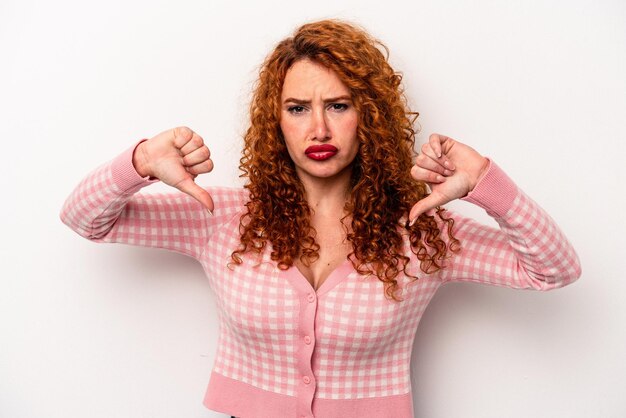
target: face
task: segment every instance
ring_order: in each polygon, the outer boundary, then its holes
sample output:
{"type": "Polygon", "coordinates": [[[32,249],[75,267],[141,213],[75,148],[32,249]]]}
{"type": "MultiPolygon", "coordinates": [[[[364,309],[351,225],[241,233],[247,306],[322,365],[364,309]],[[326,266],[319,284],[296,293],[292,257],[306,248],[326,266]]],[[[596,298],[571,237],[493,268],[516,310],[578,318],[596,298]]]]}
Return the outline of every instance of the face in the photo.
{"type": "Polygon", "coordinates": [[[282,89],[280,126],[291,158],[295,165],[297,174],[306,186],[312,181],[349,179],[353,160],[358,152],[359,146],[356,135],[358,116],[351,99],[350,91],[340,80],[334,71],[309,60],[299,60],[287,72],[282,89]]]}

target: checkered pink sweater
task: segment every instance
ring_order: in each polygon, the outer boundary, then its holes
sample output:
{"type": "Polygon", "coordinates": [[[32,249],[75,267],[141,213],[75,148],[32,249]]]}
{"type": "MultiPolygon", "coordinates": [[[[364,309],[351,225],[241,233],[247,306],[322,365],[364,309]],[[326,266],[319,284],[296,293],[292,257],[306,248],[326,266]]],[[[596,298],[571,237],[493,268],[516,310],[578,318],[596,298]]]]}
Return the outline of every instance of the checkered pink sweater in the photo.
{"type": "Polygon", "coordinates": [[[490,228],[454,214],[456,234],[462,245],[461,252],[452,256],[443,271],[432,276],[419,272],[416,261],[410,269],[421,278],[411,284],[405,276],[398,278],[404,301],[399,303],[384,298],[382,283],[377,278],[360,276],[348,261],[339,266],[316,292],[295,267],[284,271],[277,268],[268,255],[245,257],[243,265],[227,268],[231,253],[239,244],[238,224],[247,197],[243,189],[209,188],[216,206],[212,217],[195,200],[184,194],[141,194],[136,192],[152,182],[140,177],[132,166],[132,148],[88,175],[69,196],[61,211],[61,220],[81,236],[97,242],[115,242],[168,249],[193,257],[202,264],[215,295],[219,313],[220,327],[217,354],[204,402],[209,409],[244,418],[320,417],[326,418],[409,418],[413,416],[410,376],[410,358],[416,329],[424,311],[437,289],[446,282],[466,281],[518,288],[548,290],[566,285],[580,276],[580,268],[576,253],[552,219],[514,184],[498,166],[492,163],[487,173],[466,199],[484,208],[500,224],[500,229],[490,228]]]}

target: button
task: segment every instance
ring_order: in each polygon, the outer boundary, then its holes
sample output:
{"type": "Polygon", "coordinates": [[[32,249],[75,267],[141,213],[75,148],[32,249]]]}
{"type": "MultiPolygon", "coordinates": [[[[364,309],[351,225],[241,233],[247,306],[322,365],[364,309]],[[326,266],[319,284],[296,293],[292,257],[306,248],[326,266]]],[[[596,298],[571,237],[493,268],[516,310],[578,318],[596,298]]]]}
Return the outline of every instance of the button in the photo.
{"type": "Polygon", "coordinates": [[[304,383],[308,385],[311,381],[310,377],[308,376],[304,376],[303,379],[304,383]]]}
{"type": "Polygon", "coordinates": [[[309,293],[307,299],[307,300],[311,303],[315,301],[315,295],[313,293],[309,293]]]}
{"type": "Polygon", "coordinates": [[[310,344],[312,340],[310,336],[309,337],[308,335],[304,337],[304,340],[306,344],[310,344]]]}

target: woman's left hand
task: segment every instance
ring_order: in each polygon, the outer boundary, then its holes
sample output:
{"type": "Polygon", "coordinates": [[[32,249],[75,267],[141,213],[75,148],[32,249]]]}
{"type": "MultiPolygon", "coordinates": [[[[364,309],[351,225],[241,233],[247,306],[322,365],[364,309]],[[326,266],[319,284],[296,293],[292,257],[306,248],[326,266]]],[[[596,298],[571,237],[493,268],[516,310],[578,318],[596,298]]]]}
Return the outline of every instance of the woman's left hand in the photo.
{"type": "Polygon", "coordinates": [[[423,213],[436,207],[465,196],[472,190],[489,166],[489,161],[472,148],[451,138],[437,134],[430,134],[429,142],[423,145],[414,165],[411,170],[411,175],[416,179],[427,183],[431,189],[431,194],[417,202],[412,208],[409,214],[409,219],[412,223],[423,213]]]}

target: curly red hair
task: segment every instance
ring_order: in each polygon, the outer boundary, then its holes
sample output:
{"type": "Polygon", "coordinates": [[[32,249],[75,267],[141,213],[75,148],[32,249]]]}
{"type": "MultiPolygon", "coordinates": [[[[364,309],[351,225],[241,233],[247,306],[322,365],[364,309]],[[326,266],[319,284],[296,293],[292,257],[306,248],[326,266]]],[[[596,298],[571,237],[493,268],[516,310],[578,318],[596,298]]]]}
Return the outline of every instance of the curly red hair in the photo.
{"type": "Polygon", "coordinates": [[[231,258],[236,265],[242,262],[241,256],[247,252],[262,253],[271,242],[271,258],[282,269],[290,268],[298,257],[306,264],[318,259],[319,246],[315,240],[315,232],[309,221],[310,209],[305,199],[305,191],[287,151],[279,124],[282,86],[287,72],[297,60],[308,59],[334,71],[351,92],[353,102],[358,113],[357,137],[360,144],[359,152],[353,163],[350,197],[345,207],[351,219],[347,237],[353,249],[349,257],[355,269],[362,274],[374,274],[383,282],[386,296],[398,301],[396,294],[398,287],[396,278],[401,271],[415,279],[406,269],[410,259],[403,250],[404,236],[408,234],[411,250],[417,256],[422,272],[432,273],[442,268],[449,251],[458,251],[459,243],[452,234],[453,220],[443,216],[443,209],[436,210],[449,236],[448,244],[442,238],[442,232],[434,216],[423,213],[410,228],[405,219],[413,204],[427,195],[427,186],[409,176],[414,156],[415,133],[413,123],[418,114],[409,110],[401,83],[403,77],[394,71],[387,61],[388,49],[355,25],[335,20],[325,20],[304,25],[297,29],[295,35],[280,42],[262,65],[250,107],[250,126],[246,131],[240,169],[249,180],[245,186],[249,193],[246,212],[240,220],[241,246],[232,253],[231,258]]]}

